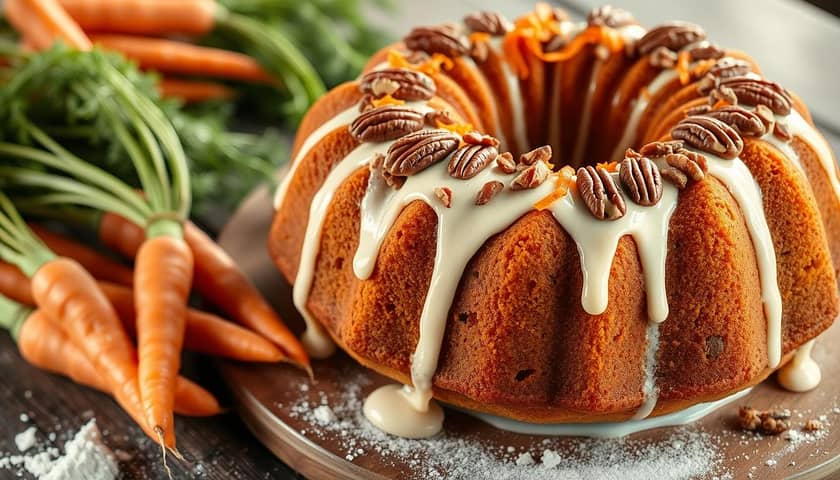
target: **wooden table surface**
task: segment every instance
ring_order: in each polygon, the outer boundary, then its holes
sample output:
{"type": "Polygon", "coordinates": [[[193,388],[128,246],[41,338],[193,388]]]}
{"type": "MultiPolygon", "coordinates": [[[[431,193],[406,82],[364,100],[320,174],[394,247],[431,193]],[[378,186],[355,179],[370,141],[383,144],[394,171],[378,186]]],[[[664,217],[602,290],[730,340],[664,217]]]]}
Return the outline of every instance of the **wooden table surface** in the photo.
{"type": "MultiPolygon", "coordinates": [[[[650,25],[665,19],[681,18],[701,24],[723,45],[743,49],[757,58],[769,76],[799,93],[811,107],[815,118],[836,150],[840,152],[840,97],[836,80],[840,77],[840,21],[824,12],[797,0],[723,0],[655,2],[644,0],[622,0],[610,2],[631,10],[643,24],[650,25]],[[776,58],[788,58],[792,63],[779,63],[776,58]]],[[[12,341],[3,334],[0,338],[0,447],[0,453],[17,453],[13,437],[32,425],[37,426],[39,444],[49,443],[48,434],[56,433],[55,445],[60,445],[91,417],[95,417],[108,446],[127,454],[121,462],[122,479],[165,478],[158,450],[108,397],[31,367],[20,358],[12,341]]],[[[237,479],[300,479],[256,441],[233,413],[210,419],[179,419],[177,431],[179,447],[188,462],[170,462],[176,478],[237,479]]],[[[472,0],[461,2],[441,0],[419,2],[397,0],[399,12],[384,25],[397,36],[414,24],[430,23],[459,18],[466,12],[478,9],[496,9],[513,16],[526,10],[534,3],[530,0],[472,0]]],[[[212,363],[206,357],[186,356],[186,374],[216,392],[224,402],[228,398],[212,363]]],[[[566,0],[561,2],[573,16],[581,16],[593,6],[606,2],[599,0],[566,0]]],[[[17,478],[13,470],[0,470],[0,478],[17,478]]],[[[382,13],[372,13],[371,18],[383,18],[382,13]]]]}

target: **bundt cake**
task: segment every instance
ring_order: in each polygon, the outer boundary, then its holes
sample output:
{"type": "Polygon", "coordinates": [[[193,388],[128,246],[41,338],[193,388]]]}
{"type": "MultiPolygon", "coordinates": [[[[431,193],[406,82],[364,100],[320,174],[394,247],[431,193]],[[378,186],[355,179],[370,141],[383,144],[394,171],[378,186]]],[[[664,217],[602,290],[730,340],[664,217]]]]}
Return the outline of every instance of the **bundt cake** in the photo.
{"type": "Polygon", "coordinates": [[[418,412],[427,412],[432,396],[452,405],[528,422],[545,423],[618,421],[662,414],[731,395],[761,381],[832,324],[840,307],[836,277],[840,260],[840,183],[833,155],[797,96],[763,77],[750,56],[716,46],[695,24],[674,21],[646,31],[625,11],[605,6],[590,13],[586,22],[571,22],[562,11],[542,4],[513,23],[492,11],[469,14],[462,23],[414,28],[401,42],[375,54],[359,79],[337,87],[313,106],[300,126],[289,171],[277,193],[269,247],[274,262],[294,286],[294,302],[308,323],[304,341],[315,356],[330,354],[332,341],[362,364],[411,387],[393,390],[418,412]]]}

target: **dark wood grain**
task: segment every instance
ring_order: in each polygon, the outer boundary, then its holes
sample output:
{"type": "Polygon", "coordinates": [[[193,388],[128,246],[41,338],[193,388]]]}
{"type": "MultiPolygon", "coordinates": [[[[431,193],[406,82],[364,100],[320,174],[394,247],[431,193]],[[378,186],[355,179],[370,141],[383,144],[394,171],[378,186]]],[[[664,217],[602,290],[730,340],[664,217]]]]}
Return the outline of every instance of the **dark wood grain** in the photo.
{"type": "MultiPolygon", "coordinates": [[[[131,455],[131,459],[120,463],[121,479],[165,479],[159,448],[142,434],[125,413],[106,395],[79,386],[63,378],[35,369],[21,359],[12,340],[3,333],[0,337],[0,421],[0,454],[18,454],[13,437],[33,424],[39,429],[38,445],[52,444],[59,447],[93,416],[103,434],[105,443],[111,448],[131,455]],[[56,440],[49,443],[48,436],[50,432],[56,433],[56,440]],[[22,413],[30,419],[24,423],[20,419],[22,413]]],[[[250,434],[235,414],[227,413],[214,418],[199,419],[179,417],[176,422],[179,449],[188,461],[179,463],[170,457],[170,464],[175,478],[196,478],[216,480],[241,479],[301,479],[279,461],[250,434]]],[[[204,357],[190,355],[185,359],[190,377],[218,392],[225,403],[227,398],[226,392],[218,391],[220,382],[213,363],[204,357]]],[[[15,470],[0,470],[0,479],[11,478],[31,478],[27,475],[17,477],[15,470]]]]}

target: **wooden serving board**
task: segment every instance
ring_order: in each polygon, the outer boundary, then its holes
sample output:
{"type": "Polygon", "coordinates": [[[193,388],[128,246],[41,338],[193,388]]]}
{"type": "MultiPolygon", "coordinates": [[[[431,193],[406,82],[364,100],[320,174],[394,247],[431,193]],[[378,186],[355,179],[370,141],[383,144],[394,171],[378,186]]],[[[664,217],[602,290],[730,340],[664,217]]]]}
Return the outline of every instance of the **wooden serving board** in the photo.
{"type": "MultiPolygon", "coordinates": [[[[371,447],[370,432],[362,428],[324,429],[300,408],[303,401],[314,407],[323,398],[331,405],[345,393],[349,378],[362,385],[357,393],[360,398],[389,380],[359,366],[345,355],[339,354],[328,360],[315,362],[313,366],[317,380],[312,385],[302,372],[287,365],[259,365],[236,363],[220,363],[220,370],[234,397],[241,417],[259,440],[282,460],[309,479],[391,479],[426,478],[429,469],[415,455],[408,459],[404,456],[407,440],[401,440],[402,454],[371,447]]],[[[823,335],[815,348],[815,358],[823,370],[823,382],[817,390],[803,394],[794,394],[781,389],[772,378],[757,387],[746,397],[720,409],[689,428],[708,433],[717,450],[719,465],[717,473],[729,473],[734,478],[834,478],[840,468],[840,360],[837,348],[840,343],[840,325],[836,325],[823,335]],[[824,429],[817,439],[793,447],[793,443],[784,437],[760,437],[737,431],[737,407],[744,404],[763,409],[774,407],[788,408],[795,412],[791,422],[796,430],[808,419],[825,415],[829,423],[838,423],[824,429]]],[[[265,244],[273,211],[269,192],[262,187],[246,200],[221,234],[220,242],[296,331],[302,330],[302,321],[292,305],[291,289],[270,261],[265,244]]],[[[529,451],[541,452],[541,438],[498,430],[460,412],[447,409],[445,428],[447,439],[460,439],[482,445],[494,452],[529,451]]],[[[662,428],[630,436],[630,441],[643,443],[672,442],[673,428],[662,428]]],[[[577,455],[580,438],[551,439],[553,449],[564,455],[577,455]]]]}

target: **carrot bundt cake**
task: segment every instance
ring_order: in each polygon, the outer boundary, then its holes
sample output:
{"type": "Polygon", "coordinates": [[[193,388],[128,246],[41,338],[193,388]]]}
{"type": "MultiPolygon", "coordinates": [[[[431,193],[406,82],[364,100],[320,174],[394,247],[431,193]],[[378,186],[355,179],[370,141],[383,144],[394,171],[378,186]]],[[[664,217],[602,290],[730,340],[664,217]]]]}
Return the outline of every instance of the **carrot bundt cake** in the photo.
{"type": "Polygon", "coordinates": [[[732,395],[761,381],[832,324],[840,307],[836,277],[840,259],[840,182],[832,153],[797,96],[764,77],[750,56],[715,45],[699,25],[673,21],[646,31],[625,11],[607,6],[591,11],[586,22],[571,22],[563,12],[543,4],[513,22],[492,11],[470,14],[459,23],[414,28],[401,42],[375,54],[359,79],[337,87],[313,106],[299,129],[289,172],[277,193],[269,246],[273,260],[294,286],[294,302],[308,323],[304,341],[315,357],[329,355],[335,343],[357,361],[408,386],[377,391],[366,414],[389,431],[408,436],[433,434],[442,416],[432,397],[459,407],[533,423],[610,422],[660,415],[732,395]],[[399,405],[431,419],[423,432],[394,426],[386,417],[412,415],[399,405]]]}

